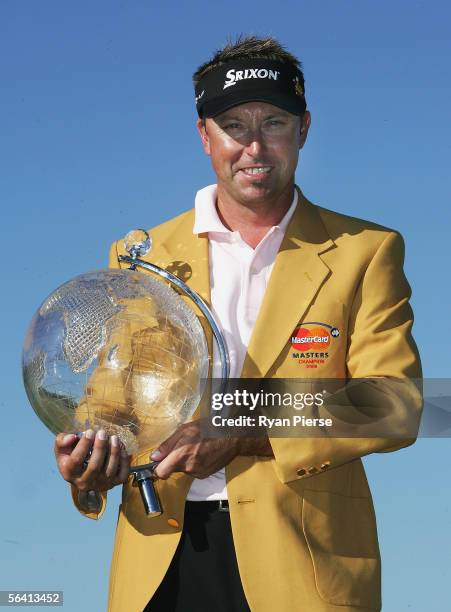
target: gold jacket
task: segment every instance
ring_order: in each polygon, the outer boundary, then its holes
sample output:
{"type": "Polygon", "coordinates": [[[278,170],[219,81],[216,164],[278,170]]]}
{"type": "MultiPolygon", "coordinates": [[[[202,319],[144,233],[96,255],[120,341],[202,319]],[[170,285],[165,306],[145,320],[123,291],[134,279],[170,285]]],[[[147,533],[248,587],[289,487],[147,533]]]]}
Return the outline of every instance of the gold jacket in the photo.
{"type": "MultiPolygon", "coordinates": [[[[353,378],[380,377],[406,380],[410,402],[394,401],[386,393],[389,416],[401,431],[406,421],[419,420],[422,406],[421,395],[408,380],[422,377],[419,355],[411,333],[413,315],[408,301],[411,291],[403,272],[404,246],[399,233],[375,224],[324,209],[309,202],[299,190],[299,202],[280,247],[247,352],[242,377],[291,378],[353,378]],[[310,369],[293,356],[292,330],[306,321],[327,323],[340,331],[328,349],[328,358],[310,369]]],[[[361,457],[370,453],[392,451],[412,444],[414,437],[311,438],[277,437],[268,431],[275,458],[238,456],[225,468],[232,529],[239,571],[247,600],[252,612],[322,612],[379,611],[381,607],[380,560],[374,509],[361,457]]],[[[108,612],[141,612],[162,580],[174,554],[183,528],[184,502],[193,478],[181,473],[155,484],[165,512],[158,518],[146,518],[138,490],[129,481],[123,486],[110,577],[108,612]]],[[[151,230],[154,248],[145,258],[163,268],[188,272],[188,285],[210,303],[207,235],[193,235],[194,210],[190,210],[151,230]]],[[[106,493],[102,494],[102,510],[88,513],[79,503],[77,491],[71,488],[75,505],[89,518],[99,519],[106,504],[106,493]]],[[[121,240],[111,246],[110,267],[119,267],[117,256],[125,253],[121,240]]],[[[148,454],[134,458],[135,464],[148,462],[148,454]]],[[[374,388],[375,405],[380,404],[381,391],[374,388]]],[[[359,410],[350,403],[347,409],[351,417],[359,410]]]]}

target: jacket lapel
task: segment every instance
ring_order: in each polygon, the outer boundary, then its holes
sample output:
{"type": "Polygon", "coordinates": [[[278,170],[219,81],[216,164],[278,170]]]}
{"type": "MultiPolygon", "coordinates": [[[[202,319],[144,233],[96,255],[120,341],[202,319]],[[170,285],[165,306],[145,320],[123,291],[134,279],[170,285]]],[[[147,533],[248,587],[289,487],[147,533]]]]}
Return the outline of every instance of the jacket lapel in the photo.
{"type": "Polygon", "coordinates": [[[299,200],[295,212],[289,224],[275,261],[268,285],[250,341],[241,376],[247,378],[264,377],[286,344],[294,329],[305,313],[323,283],[331,272],[319,255],[335,246],[325,228],[317,208],[305,199],[298,187],[299,200]]]}

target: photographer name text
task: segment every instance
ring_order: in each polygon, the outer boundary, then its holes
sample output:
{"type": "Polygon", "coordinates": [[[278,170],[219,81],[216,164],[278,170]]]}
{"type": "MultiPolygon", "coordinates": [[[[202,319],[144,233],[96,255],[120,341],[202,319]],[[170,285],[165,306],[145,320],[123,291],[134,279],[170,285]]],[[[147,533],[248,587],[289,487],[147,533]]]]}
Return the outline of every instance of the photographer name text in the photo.
{"type": "Polygon", "coordinates": [[[303,415],[293,415],[289,417],[277,418],[273,418],[262,415],[258,415],[257,417],[241,415],[236,417],[223,417],[219,415],[214,415],[211,419],[212,425],[216,427],[237,427],[241,428],[252,427],[278,428],[291,427],[330,427],[334,424],[331,418],[310,418],[303,415]]]}

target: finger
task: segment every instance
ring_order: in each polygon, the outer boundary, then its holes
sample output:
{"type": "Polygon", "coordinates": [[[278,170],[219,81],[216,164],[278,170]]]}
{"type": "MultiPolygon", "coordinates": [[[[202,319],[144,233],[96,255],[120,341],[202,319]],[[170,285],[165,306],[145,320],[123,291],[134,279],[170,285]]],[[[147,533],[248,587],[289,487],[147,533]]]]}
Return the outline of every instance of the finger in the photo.
{"type": "Polygon", "coordinates": [[[92,452],[87,465],[85,473],[86,478],[89,478],[94,475],[97,477],[100,476],[104,466],[108,443],[108,437],[105,430],[100,429],[95,436],[92,452]]]}
{"type": "Polygon", "coordinates": [[[122,447],[121,450],[120,465],[119,472],[116,479],[115,484],[124,483],[127,479],[129,475],[130,461],[130,457],[124,447],[122,447]]]}
{"type": "Polygon", "coordinates": [[[189,423],[181,426],[166,440],[156,449],[151,453],[151,459],[154,461],[161,461],[171,453],[174,449],[182,436],[186,434],[185,427],[192,425],[189,423]]]}
{"type": "Polygon", "coordinates": [[[160,461],[170,453],[173,449],[175,445],[178,440],[178,436],[175,435],[179,432],[176,432],[173,434],[156,449],[151,453],[151,459],[154,461],[160,461]]]}
{"type": "Polygon", "coordinates": [[[90,429],[82,434],[71,454],[67,463],[68,474],[69,478],[77,477],[84,471],[84,463],[88,458],[93,445],[95,434],[93,430],[90,429]]]}
{"type": "Polygon", "coordinates": [[[117,435],[113,435],[110,439],[108,454],[106,461],[105,474],[108,479],[114,479],[117,475],[120,463],[121,454],[121,450],[118,437],[117,435]]]}
{"type": "Polygon", "coordinates": [[[56,436],[55,440],[54,449],[55,455],[64,454],[70,454],[78,441],[78,437],[74,434],[62,432],[56,436]]]}
{"type": "Polygon", "coordinates": [[[161,479],[167,479],[172,474],[178,471],[183,471],[183,466],[180,460],[179,452],[173,451],[166,457],[160,462],[154,470],[154,474],[161,479]]]}

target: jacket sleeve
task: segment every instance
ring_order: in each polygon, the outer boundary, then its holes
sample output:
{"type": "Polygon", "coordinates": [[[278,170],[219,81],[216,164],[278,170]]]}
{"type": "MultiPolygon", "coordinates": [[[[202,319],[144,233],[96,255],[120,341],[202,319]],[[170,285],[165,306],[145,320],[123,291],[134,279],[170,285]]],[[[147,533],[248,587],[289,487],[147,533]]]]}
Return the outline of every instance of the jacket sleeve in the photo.
{"type": "Polygon", "coordinates": [[[337,426],[331,429],[333,433],[322,437],[282,438],[270,437],[275,459],[275,469],[281,482],[288,483],[343,464],[373,452],[388,452],[410,445],[416,440],[422,408],[421,369],[418,351],[411,334],[413,316],[409,301],[411,290],[403,272],[404,246],[402,237],[397,232],[389,232],[377,248],[359,283],[350,309],[346,363],[349,382],[341,391],[330,394],[314,416],[333,419],[337,426]]]}
{"type": "MultiPolygon", "coordinates": [[[[74,485],[70,484],[71,494],[74,504],[79,511],[81,513],[88,518],[98,520],[103,514],[106,508],[107,496],[107,492],[97,492],[91,491],[83,492],[78,490],[74,485]]],[[[109,256],[109,267],[119,269],[120,265],[117,258],[117,246],[115,241],[110,247],[109,256]]]]}

